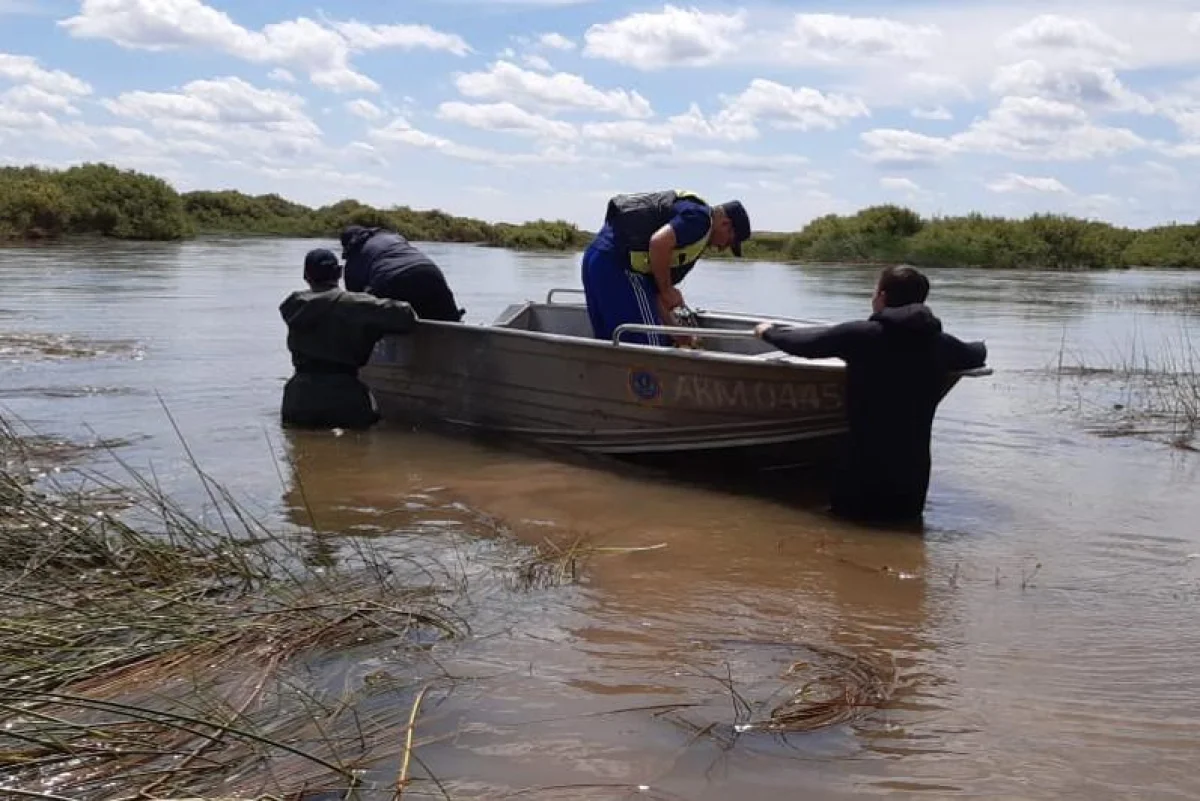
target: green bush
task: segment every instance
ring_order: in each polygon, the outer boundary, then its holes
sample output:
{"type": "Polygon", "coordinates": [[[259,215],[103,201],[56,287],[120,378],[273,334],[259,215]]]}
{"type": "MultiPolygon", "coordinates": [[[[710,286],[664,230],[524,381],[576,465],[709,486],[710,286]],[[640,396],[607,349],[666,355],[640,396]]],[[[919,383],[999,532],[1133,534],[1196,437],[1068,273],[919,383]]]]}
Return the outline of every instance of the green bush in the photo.
{"type": "Polygon", "coordinates": [[[190,233],[191,226],[179,195],[162,179],[101,164],[85,164],[62,171],[27,168],[0,168],[0,235],[10,238],[54,237],[67,233],[90,233],[128,239],[166,240],[182,238],[190,233]]]}
{"type": "Polygon", "coordinates": [[[816,219],[790,238],[784,253],[794,261],[812,261],[906,263],[930,267],[953,266],[1068,270],[1152,266],[1200,267],[1200,225],[1173,226],[1136,231],[1101,222],[1078,219],[1062,215],[1038,214],[1019,220],[977,214],[922,220],[910,211],[892,206],[866,208],[852,216],[827,215],[816,219]]]}

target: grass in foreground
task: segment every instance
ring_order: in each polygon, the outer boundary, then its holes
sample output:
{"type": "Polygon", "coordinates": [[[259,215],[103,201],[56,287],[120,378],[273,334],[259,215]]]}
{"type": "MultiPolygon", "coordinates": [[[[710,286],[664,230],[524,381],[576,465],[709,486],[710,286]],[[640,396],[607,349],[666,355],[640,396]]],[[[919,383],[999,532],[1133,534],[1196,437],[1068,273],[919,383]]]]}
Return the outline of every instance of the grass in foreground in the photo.
{"type": "Polygon", "coordinates": [[[255,523],[220,488],[212,487],[228,526],[222,531],[203,526],[139,476],[131,488],[77,469],[49,477],[33,465],[67,456],[64,444],[23,438],[6,425],[0,432],[0,593],[6,612],[0,629],[0,795],[106,801],[215,795],[302,797],[305,790],[344,790],[361,783],[366,771],[382,759],[398,760],[418,688],[395,680],[333,687],[334,658],[352,665],[357,648],[393,653],[398,661],[464,631],[443,598],[453,583],[414,569],[401,574],[391,561],[359,542],[354,559],[336,568],[306,568],[300,547],[255,523]],[[134,528],[124,521],[131,515],[154,524],[134,528]]]}

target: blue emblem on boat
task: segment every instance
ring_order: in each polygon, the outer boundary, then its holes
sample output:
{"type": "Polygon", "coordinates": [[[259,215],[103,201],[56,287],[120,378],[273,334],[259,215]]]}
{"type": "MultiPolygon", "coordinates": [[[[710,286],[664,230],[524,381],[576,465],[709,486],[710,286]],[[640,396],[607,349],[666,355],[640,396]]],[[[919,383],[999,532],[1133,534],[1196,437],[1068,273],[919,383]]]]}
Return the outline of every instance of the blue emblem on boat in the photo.
{"type": "Polygon", "coordinates": [[[643,401],[655,401],[661,396],[661,385],[656,375],[648,370],[630,370],[629,377],[629,387],[635,397],[643,401]]]}

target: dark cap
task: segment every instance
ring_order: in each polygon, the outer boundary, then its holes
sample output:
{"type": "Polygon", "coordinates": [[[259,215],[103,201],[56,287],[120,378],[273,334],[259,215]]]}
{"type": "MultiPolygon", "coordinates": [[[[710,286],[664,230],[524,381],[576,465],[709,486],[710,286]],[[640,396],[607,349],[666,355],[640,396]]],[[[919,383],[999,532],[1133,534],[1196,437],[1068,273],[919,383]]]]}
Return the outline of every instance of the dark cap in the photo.
{"type": "Polygon", "coordinates": [[[322,248],[310,250],[306,255],[304,265],[304,276],[307,281],[317,284],[336,282],[340,276],[341,266],[337,257],[332,251],[322,248]]]}
{"type": "Polygon", "coordinates": [[[731,250],[735,256],[742,257],[742,243],[751,238],[751,224],[747,213],[741,202],[737,200],[732,200],[718,205],[732,224],[734,232],[734,242],[731,246],[731,250]]]}

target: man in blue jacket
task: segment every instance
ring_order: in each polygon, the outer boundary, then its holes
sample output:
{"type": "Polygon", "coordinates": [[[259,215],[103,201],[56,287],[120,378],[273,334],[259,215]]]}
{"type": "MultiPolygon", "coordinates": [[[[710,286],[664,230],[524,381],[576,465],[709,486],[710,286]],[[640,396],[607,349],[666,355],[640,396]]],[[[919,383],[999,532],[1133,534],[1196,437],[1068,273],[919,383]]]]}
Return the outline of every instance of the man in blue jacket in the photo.
{"type": "Polygon", "coordinates": [[[910,266],[891,266],[881,271],[872,300],[872,313],[868,319],[824,327],[790,329],[770,322],[757,325],[756,334],[782,351],[805,358],[842,358],[846,364],[846,400],[849,431],[848,443],[834,476],[831,510],[839,516],[867,521],[905,523],[918,521],[923,515],[930,475],[930,446],[932,423],[951,373],[984,366],[988,350],[983,342],[964,342],[943,331],[941,322],[926,304],[930,284],[924,275],[910,266]]]}
{"type": "MultiPolygon", "coordinates": [[[[693,193],[669,191],[616,195],[608,203],[604,225],[587,248],[582,259],[582,280],[594,337],[610,340],[616,327],[629,322],[651,325],[676,324],[673,310],[684,305],[683,296],[677,287],[708,249],[722,250],[727,247],[740,258],[742,243],[751,237],[750,221],[742,204],[736,200],[711,206],[693,193]]],[[[622,341],[666,346],[665,338],[657,334],[629,333],[622,341]]]]}
{"type": "Polygon", "coordinates": [[[403,301],[410,304],[421,320],[460,321],[465,311],[459,308],[444,275],[436,263],[397,232],[378,227],[370,228],[351,224],[341,232],[342,256],[346,261],[344,278],[347,291],[365,292],[378,297],[403,301]]]}

